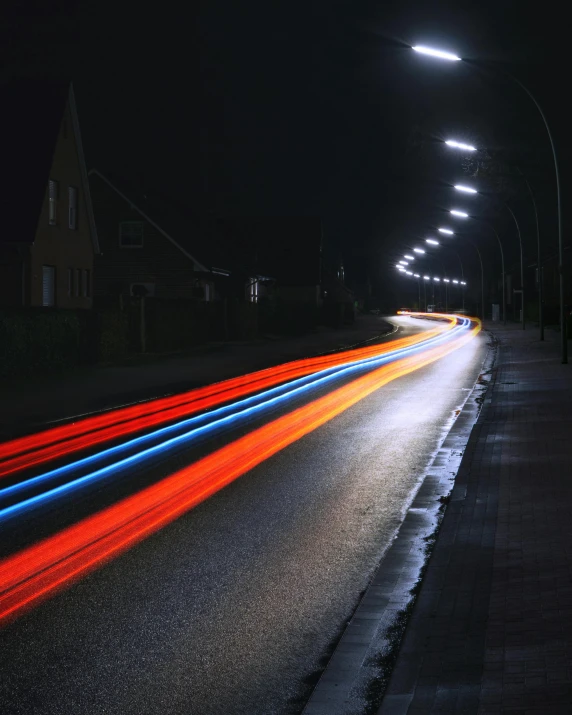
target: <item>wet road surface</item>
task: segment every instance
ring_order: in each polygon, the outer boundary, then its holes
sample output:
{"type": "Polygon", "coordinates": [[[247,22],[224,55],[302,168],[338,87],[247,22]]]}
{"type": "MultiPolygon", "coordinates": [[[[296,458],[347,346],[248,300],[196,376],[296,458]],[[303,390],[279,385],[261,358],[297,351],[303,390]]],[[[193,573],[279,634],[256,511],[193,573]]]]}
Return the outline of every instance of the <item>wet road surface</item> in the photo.
{"type": "MultiPolygon", "coordinates": [[[[0,630],[0,698],[3,713],[184,713],[188,715],[300,713],[308,696],[311,682],[356,605],[384,551],[394,535],[426,467],[479,374],[486,348],[483,335],[438,361],[387,384],[330,421],[274,455],[154,535],[0,630]]],[[[432,328],[435,323],[403,316],[393,320],[401,328],[393,338],[432,328]]],[[[153,468],[168,473],[186,458],[181,455],[153,468]]],[[[17,527],[26,532],[26,520],[17,527]]]]}

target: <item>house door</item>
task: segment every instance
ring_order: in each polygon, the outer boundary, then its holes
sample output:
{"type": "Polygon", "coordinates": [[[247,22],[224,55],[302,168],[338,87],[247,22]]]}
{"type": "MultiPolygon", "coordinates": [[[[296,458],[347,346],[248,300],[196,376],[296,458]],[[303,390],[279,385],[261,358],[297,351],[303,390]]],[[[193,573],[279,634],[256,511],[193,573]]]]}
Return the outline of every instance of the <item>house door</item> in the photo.
{"type": "Polygon", "coordinates": [[[42,268],[42,305],[46,307],[55,306],[55,266],[44,266],[42,268]]]}

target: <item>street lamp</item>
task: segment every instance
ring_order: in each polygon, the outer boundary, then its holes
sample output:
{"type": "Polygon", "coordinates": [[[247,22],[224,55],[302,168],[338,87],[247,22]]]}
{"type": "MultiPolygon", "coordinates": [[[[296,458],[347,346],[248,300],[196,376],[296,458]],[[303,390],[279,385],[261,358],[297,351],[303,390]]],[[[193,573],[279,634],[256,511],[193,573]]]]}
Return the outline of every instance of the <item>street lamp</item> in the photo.
{"type": "Polygon", "coordinates": [[[504,253],[503,246],[498,233],[491,223],[481,218],[473,216],[472,218],[485,224],[492,230],[495,235],[500,251],[501,259],[502,289],[502,306],[503,324],[506,324],[506,309],[505,270],[504,253]]]}
{"type": "MultiPolygon", "coordinates": [[[[517,84],[529,97],[536,107],[543,121],[550,142],[554,164],[557,195],[557,208],[559,263],[559,288],[560,310],[561,348],[561,363],[568,364],[568,353],[566,329],[566,321],[564,309],[564,277],[563,254],[562,212],[561,203],[561,192],[558,161],[554,142],[547,119],[539,103],[527,87],[519,80],[507,71],[503,70],[504,74],[517,84]]],[[[419,53],[450,61],[461,61],[460,57],[451,53],[424,46],[416,46],[411,49],[419,53]]]]}
{"type": "Polygon", "coordinates": [[[442,59],[453,61],[460,61],[461,58],[451,53],[427,47],[428,46],[414,46],[412,49],[419,53],[428,55],[442,59]]]}
{"type": "Polygon", "coordinates": [[[457,217],[462,218],[468,218],[469,215],[465,212],[460,211],[455,209],[456,210],[450,210],[450,214],[457,217]]]}
{"type": "Polygon", "coordinates": [[[454,233],[452,230],[444,228],[438,228],[438,231],[446,235],[454,235],[454,233]]]}
{"type": "Polygon", "coordinates": [[[437,246],[440,245],[439,242],[433,239],[428,239],[430,238],[426,239],[426,243],[437,246]]]}
{"type": "Polygon", "coordinates": [[[464,143],[458,142],[454,140],[446,140],[445,142],[448,146],[471,152],[476,151],[476,147],[464,143]]]}
{"type": "MultiPolygon", "coordinates": [[[[515,215],[513,211],[510,207],[507,202],[501,200],[510,213],[515,223],[519,239],[520,257],[521,291],[520,289],[521,297],[521,315],[522,329],[525,330],[525,298],[524,275],[523,247],[522,242],[522,238],[519,225],[515,215]]],[[[485,193],[474,191],[475,194],[485,197],[485,193]]],[[[460,190],[458,186],[455,186],[455,189],[460,190]]],[[[503,298],[504,296],[504,283],[503,285],[503,298]]],[[[503,258],[503,266],[504,264],[504,256],[503,258]]],[[[501,254],[502,252],[502,246],[501,248],[501,254]]],[[[500,245],[500,238],[499,243],[500,245]]],[[[503,272],[504,274],[504,267],[503,272]]]]}
{"type": "Polygon", "coordinates": [[[463,185],[455,185],[454,187],[456,190],[471,194],[476,194],[477,192],[478,191],[470,187],[463,185]]]}

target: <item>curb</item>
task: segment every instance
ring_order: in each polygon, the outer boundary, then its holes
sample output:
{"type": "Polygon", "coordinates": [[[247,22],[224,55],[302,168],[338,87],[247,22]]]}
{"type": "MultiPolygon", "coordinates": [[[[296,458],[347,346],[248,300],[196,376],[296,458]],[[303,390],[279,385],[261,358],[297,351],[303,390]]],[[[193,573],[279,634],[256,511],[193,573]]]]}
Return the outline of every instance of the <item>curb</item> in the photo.
{"type": "Polygon", "coordinates": [[[387,652],[398,650],[401,638],[390,637],[391,631],[399,622],[402,626],[400,636],[405,629],[404,617],[410,609],[429,557],[426,548],[443,516],[442,506],[449,498],[471,432],[478,418],[488,387],[497,352],[493,337],[487,330],[488,349],[477,381],[468,395],[460,411],[422,479],[420,486],[393,541],[383,557],[353,616],[303,710],[301,715],[354,715],[358,713],[376,713],[381,704],[390,673],[381,666],[387,652]]]}

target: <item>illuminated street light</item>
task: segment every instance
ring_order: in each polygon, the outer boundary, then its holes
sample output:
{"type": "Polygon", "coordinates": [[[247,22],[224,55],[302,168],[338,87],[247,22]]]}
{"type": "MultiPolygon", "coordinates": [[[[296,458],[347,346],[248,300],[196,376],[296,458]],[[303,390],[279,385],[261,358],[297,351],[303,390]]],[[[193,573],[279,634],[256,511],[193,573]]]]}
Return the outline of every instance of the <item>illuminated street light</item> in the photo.
{"type": "Polygon", "coordinates": [[[438,277],[434,277],[433,280],[437,282],[440,282],[440,278],[438,277]]]}
{"type": "Polygon", "coordinates": [[[408,261],[402,260],[399,261],[399,262],[401,265],[406,266],[408,265],[408,261]]]}
{"type": "Polygon", "coordinates": [[[451,61],[460,61],[461,58],[451,53],[431,48],[424,46],[419,45],[412,48],[416,52],[451,61]]]}
{"type": "MultiPolygon", "coordinates": [[[[560,315],[561,364],[568,364],[568,350],[567,319],[565,313],[564,259],[563,234],[562,207],[560,177],[557,154],[549,124],[542,108],[532,92],[518,79],[505,69],[501,72],[514,82],[525,92],[536,107],[543,121],[550,143],[555,173],[557,202],[558,250],[559,293],[560,315]]],[[[417,52],[441,59],[458,61],[462,59],[451,53],[424,46],[416,46],[411,48],[417,52]]],[[[522,293],[522,316],[524,329],[524,293],[522,293]]],[[[539,264],[538,271],[542,270],[539,264]]],[[[521,288],[524,292],[524,284],[521,288]]]]}
{"type": "Polygon", "coordinates": [[[413,277],[420,278],[420,275],[415,273],[413,275],[415,276],[413,277]]]}
{"type": "Polygon", "coordinates": [[[464,281],[459,282],[462,284],[460,285],[466,285],[466,282],[464,281]]]}
{"type": "Polygon", "coordinates": [[[423,249],[419,248],[413,248],[414,252],[421,254],[425,254],[425,251],[423,249]]]}
{"type": "Polygon", "coordinates": [[[473,152],[477,149],[473,146],[452,140],[446,140],[445,142],[448,146],[464,150],[473,152]]]}
{"type": "Polygon", "coordinates": [[[415,258],[416,257],[412,256],[406,254],[405,253],[404,258],[410,260],[414,260],[415,258]]]}
{"type": "Polygon", "coordinates": [[[449,283],[450,281],[450,279],[448,279],[444,278],[444,280],[443,278],[444,282],[449,283]]]}
{"type": "Polygon", "coordinates": [[[439,245],[439,242],[433,239],[426,239],[426,242],[431,245],[439,245]]]}
{"type": "Polygon", "coordinates": [[[457,210],[451,210],[450,213],[455,216],[464,218],[468,218],[468,214],[464,212],[457,210]]]}
{"type": "Polygon", "coordinates": [[[413,272],[409,271],[406,271],[406,274],[409,275],[413,275],[413,272]]]}
{"type": "Polygon", "coordinates": [[[456,284],[460,283],[459,282],[458,280],[454,279],[453,278],[453,283],[456,284]]]}
{"type": "Polygon", "coordinates": [[[454,187],[456,190],[471,194],[478,194],[477,190],[474,189],[470,187],[462,185],[455,185],[454,187]]]}
{"type": "Polygon", "coordinates": [[[452,230],[444,228],[438,228],[438,231],[441,233],[448,235],[454,235],[454,233],[452,230]]]}
{"type": "Polygon", "coordinates": [[[430,276],[425,275],[424,277],[423,275],[424,280],[430,280],[430,276]]]}

